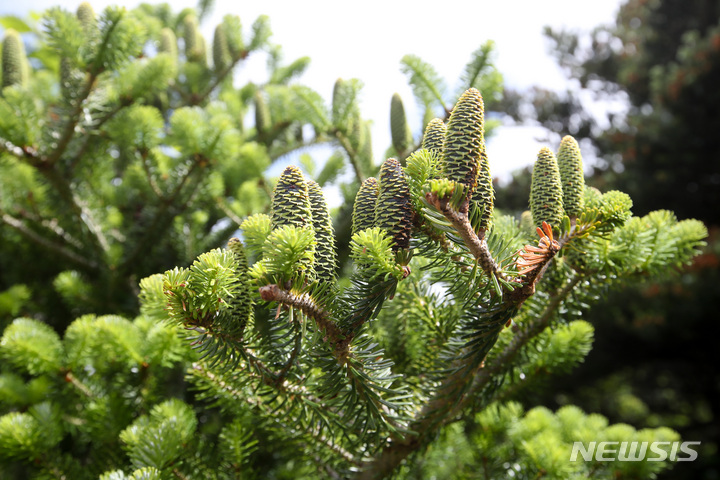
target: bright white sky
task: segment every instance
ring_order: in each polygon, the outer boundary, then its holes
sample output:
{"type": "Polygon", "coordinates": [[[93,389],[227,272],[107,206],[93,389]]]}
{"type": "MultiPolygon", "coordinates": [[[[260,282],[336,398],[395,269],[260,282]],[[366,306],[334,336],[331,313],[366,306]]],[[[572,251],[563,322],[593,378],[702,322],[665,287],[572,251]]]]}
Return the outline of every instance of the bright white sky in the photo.
{"type": "MultiPolygon", "coordinates": [[[[547,52],[548,46],[542,34],[545,25],[588,31],[599,24],[612,23],[622,0],[481,0],[471,1],[448,0],[429,2],[398,0],[366,0],[362,2],[347,2],[335,0],[276,1],[217,0],[214,9],[201,27],[209,43],[214,27],[227,12],[239,15],[247,32],[253,21],[261,14],[269,15],[273,33],[272,42],[282,45],[287,62],[306,55],[313,61],[300,81],[319,92],[326,100],[331,97],[333,84],[337,78],[359,78],[364,84],[361,107],[364,117],[373,120],[373,141],[377,163],[390,143],[389,126],[389,104],[394,91],[401,94],[415,134],[419,134],[420,120],[406,77],[400,72],[399,61],[406,54],[415,54],[434,66],[452,90],[472,52],[488,39],[496,41],[496,63],[510,87],[521,88],[536,85],[562,90],[566,86],[564,77],[547,52]]],[[[535,138],[543,136],[542,130],[534,127],[502,127],[487,144],[493,175],[506,177],[509,172],[533,162],[541,145],[535,138]]],[[[28,0],[17,3],[3,0],[0,14],[24,15],[30,11],[41,11],[58,3],[73,11],[81,1],[28,0]]],[[[264,60],[249,61],[240,72],[241,78],[263,78],[264,60]]],[[[96,13],[109,4],[138,5],[138,0],[91,0],[96,13]]],[[[171,2],[175,11],[196,5],[196,0],[179,0],[171,2]]]]}

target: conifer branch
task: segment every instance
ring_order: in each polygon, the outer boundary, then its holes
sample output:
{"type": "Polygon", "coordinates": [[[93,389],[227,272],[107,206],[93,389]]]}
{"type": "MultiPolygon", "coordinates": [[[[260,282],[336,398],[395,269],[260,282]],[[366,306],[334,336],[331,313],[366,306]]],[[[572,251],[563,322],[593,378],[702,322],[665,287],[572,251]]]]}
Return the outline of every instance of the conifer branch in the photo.
{"type": "Polygon", "coordinates": [[[302,318],[298,319],[293,318],[293,327],[295,331],[294,343],[293,348],[289,357],[282,369],[278,373],[274,383],[277,385],[284,383],[286,377],[296,360],[300,351],[302,344],[302,337],[303,337],[300,323],[302,322],[302,318]]]}
{"type": "MultiPolygon", "coordinates": [[[[576,275],[552,298],[540,316],[527,322],[520,331],[516,333],[511,342],[487,365],[477,372],[471,386],[468,395],[455,411],[456,415],[474,399],[474,394],[482,390],[494,376],[499,374],[511,364],[522,348],[546,328],[558,308],[566,299],[584,277],[580,275],[576,275]]],[[[451,421],[454,415],[447,418],[451,421]]]]}
{"type": "Polygon", "coordinates": [[[243,224],[243,219],[234,213],[229,207],[225,201],[225,199],[221,197],[216,197],[216,203],[219,209],[234,223],[233,230],[237,229],[237,226],[243,224]]]}
{"type": "MultiPolygon", "coordinates": [[[[239,400],[242,400],[256,408],[264,410],[265,414],[275,422],[279,423],[283,428],[300,436],[311,439],[320,446],[328,449],[338,455],[351,464],[357,466],[361,464],[354,455],[337,443],[328,438],[314,429],[308,436],[307,432],[302,432],[280,420],[284,417],[278,415],[275,410],[269,410],[261,399],[250,396],[245,392],[237,389],[208,369],[200,363],[197,362],[192,365],[193,370],[199,375],[205,378],[222,391],[239,400]]],[[[310,398],[313,402],[320,403],[319,399],[315,398],[309,396],[307,390],[302,388],[292,388],[287,391],[294,395],[302,395],[310,398]]]]}
{"type": "Polygon", "coordinates": [[[462,240],[476,260],[481,269],[489,276],[494,276],[505,281],[510,281],[502,271],[489,250],[487,242],[484,237],[484,232],[479,236],[474,230],[469,220],[467,212],[470,203],[466,200],[458,211],[450,203],[449,199],[440,199],[436,193],[432,192],[426,192],[426,200],[445,216],[451,223],[462,240]]]}
{"type": "Polygon", "coordinates": [[[148,246],[155,240],[156,236],[165,230],[174,216],[184,211],[187,207],[193,195],[200,183],[200,179],[196,182],[187,199],[183,202],[176,202],[182,192],[183,188],[199,166],[199,161],[194,161],[170,195],[164,197],[156,213],[145,232],[143,236],[122,263],[118,270],[123,272],[130,268],[140,255],[147,253],[148,246]]]}
{"type": "Polygon", "coordinates": [[[329,312],[318,306],[310,296],[306,294],[298,295],[292,292],[281,289],[277,284],[271,284],[260,288],[260,296],[265,301],[274,301],[284,305],[296,308],[309,317],[313,319],[318,327],[322,332],[324,336],[324,340],[330,344],[335,355],[340,359],[347,355],[347,348],[348,342],[341,330],[333,321],[329,312]]]}
{"type": "Polygon", "coordinates": [[[355,173],[357,181],[361,184],[364,182],[366,178],[361,169],[356,159],[357,153],[350,143],[349,139],[347,137],[343,132],[338,129],[333,129],[332,134],[339,142],[342,147],[345,151],[348,157],[350,163],[355,173]]]}
{"type": "Polygon", "coordinates": [[[71,384],[81,392],[85,396],[89,398],[93,398],[95,396],[92,392],[89,387],[88,387],[77,378],[70,370],[65,372],[64,377],[65,381],[71,384]]]}
{"type": "Polygon", "coordinates": [[[189,104],[194,106],[199,105],[204,102],[217,87],[228,75],[241,60],[245,59],[248,55],[248,51],[242,51],[237,57],[233,58],[232,62],[217,75],[215,77],[213,81],[203,93],[199,95],[192,95],[189,99],[189,104]]]}
{"type": "MultiPolygon", "coordinates": [[[[93,140],[97,139],[99,134],[91,134],[88,131],[82,144],[74,155],[73,161],[71,163],[69,168],[72,172],[80,160],[83,159],[93,140]]],[[[94,131],[98,131],[104,124],[110,120],[122,110],[133,103],[132,101],[121,101],[111,110],[92,126],[94,131]]]]}
{"type": "Polygon", "coordinates": [[[94,71],[89,74],[85,87],[79,96],[66,124],[64,129],[61,134],[56,147],[49,156],[45,159],[45,163],[49,166],[54,165],[61,157],[67,148],[75,133],[75,129],[80,119],[83,109],[83,104],[92,91],[98,74],[94,71]]]}
{"type": "Polygon", "coordinates": [[[28,151],[1,137],[0,138],[0,150],[8,153],[20,159],[24,159],[29,156],[32,157],[32,155],[28,155],[28,151]]]}
{"type": "Polygon", "coordinates": [[[74,248],[81,251],[83,247],[82,243],[72,236],[59,225],[56,218],[50,219],[41,218],[38,216],[32,214],[25,210],[18,212],[23,218],[32,224],[44,229],[51,233],[69,247],[74,248]]]}
{"type": "Polygon", "coordinates": [[[148,160],[148,153],[149,153],[147,149],[138,150],[141,160],[142,166],[146,176],[148,183],[158,199],[163,199],[163,193],[153,178],[150,170],[150,166],[148,160]]]}
{"type": "Polygon", "coordinates": [[[78,265],[90,271],[95,271],[99,269],[98,265],[77,253],[74,252],[65,246],[54,242],[39,234],[29,228],[20,220],[6,213],[2,213],[1,217],[3,222],[20,233],[26,238],[47,249],[56,253],[78,265]]]}

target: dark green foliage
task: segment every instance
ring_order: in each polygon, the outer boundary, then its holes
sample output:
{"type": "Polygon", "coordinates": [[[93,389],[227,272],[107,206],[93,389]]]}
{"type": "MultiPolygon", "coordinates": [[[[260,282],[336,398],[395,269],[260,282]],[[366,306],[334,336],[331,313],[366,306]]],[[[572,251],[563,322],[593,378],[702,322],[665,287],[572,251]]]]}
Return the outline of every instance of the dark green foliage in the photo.
{"type": "Polygon", "coordinates": [[[545,147],[540,150],[533,169],[530,197],[530,204],[533,220],[536,226],[540,226],[545,221],[554,228],[558,228],[564,214],[563,205],[563,195],[559,170],[555,156],[550,149],[545,147]]]}
{"type": "Polygon", "coordinates": [[[411,236],[413,212],[408,183],[403,168],[395,158],[389,158],[381,165],[379,180],[379,190],[375,212],[374,225],[383,229],[394,239],[393,251],[408,249],[411,236]]]}
{"type": "Polygon", "coordinates": [[[412,141],[412,137],[405,113],[405,111],[400,94],[394,93],[391,100],[390,117],[391,137],[393,146],[398,154],[402,156],[406,152],[412,141]]]}
{"type": "Polygon", "coordinates": [[[442,160],[442,167],[445,176],[449,179],[465,186],[468,194],[472,194],[475,190],[478,180],[484,149],[484,135],[483,131],[484,117],[484,110],[482,97],[476,89],[469,89],[461,96],[453,110],[447,125],[442,160]]]}
{"type": "Polygon", "coordinates": [[[317,243],[316,252],[315,272],[319,281],[333,283],[336,279],[336,271],[337,267],[335,239],[334,231],[328,207],[325,201],[324,195],[319,185],[310,179],[307,183],[311,209],[312,223],[317,243]]]}
{"type": "Polygon", "coordinates": [[[422,148],[429,150],[439,157],[442,155],[447,128],[443,120],[439,118],[435,118],[428,123],[423,136],[422,144],[422,148]]]}
{"type": "Polygon", "coordinates": [[[308,186],[300,169],[294,166],[289,166],[284,170],[277,183],[274,190],[271,208],[272,212],[271,216],[273,229],[283,226],[290,225],[298,227],[312,226],[312,214],[308,186]]]}
{"type": "Polygon", "coordinates": [[[583,209],[584,187],[585,184],[582,158],[579,146],[576,140],[570,136],[565,136],[562,140],[557,155],[557,160],[560,176],[563,195],[563,206],[566,214],[571,218],[579,216],[583,209]]]}
{"type": "Polygon", "coordinates": [[[379,186],[376,178],[370,177],[363,182],[358,192],[354,203],[352,215],[352,233],[354,234],[368,228],[372,228],[375,224],[376,208],[379,192],[379,186]]]}
{"type": "Polygon", "coordinates": [[[25,52],[22,40],[16,31],[10,29],[5,32],[2,44],[2,88],[15,85],[22,86],[26,81],[27,77],[25,52]]]}

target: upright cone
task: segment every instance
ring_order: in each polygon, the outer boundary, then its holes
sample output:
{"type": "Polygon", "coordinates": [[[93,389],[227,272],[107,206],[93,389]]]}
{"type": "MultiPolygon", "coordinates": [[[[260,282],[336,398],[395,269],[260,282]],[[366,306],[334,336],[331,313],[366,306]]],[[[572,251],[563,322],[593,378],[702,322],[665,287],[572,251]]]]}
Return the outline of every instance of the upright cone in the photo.
{"type": "Polygon", "coordinates": [[[292,225],[298,227],[308,227],[312,225],[312,218],[308,186],[300,169],[294,166],[288,166],[281,175],[274,190],[271,206],[271,220],[273,229],[287,225],[292,225]]]}
{"type": "Polygon", "coordinates": [[[403,168],[395,158],[389,158],[383,164],[380,171],[379,192],[375,215],[375,226],[382,228],[394,239],[393,251],[409,248],[412,229],[412,217],[413,213],[408,184],[403,168]]]}
{"type": "Polygon", "coordinates": [[[582,158],[579,146],[576,140],[571,136],[565,136],[562,140],[558,151],[557,158],[563,194],[563,204],[565,212],[570,218],[575,218],[581,215],[584,205],[584,189],[585,185],[582,158]]]}
{"type": "Polygon", "coordinates": [[[439,118],[435,118],[428,123],[423,136],[422,144],[422,148],[434,153],[439,158],[442,154],[447,128],[443,120],[439,118]]]}
{"type": "Polygon", "coordinates": [[[482,97],[477,89],[471,88],[462,94],[454,108],[448,122],[443,151],[442,162],[445,175],[448,179],[464,185],[470,195],[475,190],[481,165],[484,148],[484,106],[482,97]]]}
{"type": "Polygon", "coordinates": [[[27,69],[24,45],[18,33],[12,29],[7,29],[2,44],[2,88],[10,86],[17,85],[21,86],[25,84],[27,79],[27,69]]]}
{"type": "Polygon", "coordinates": [[[231,238],[228,243],[227,248],[232,252],[237,264],[236,270],[236,274],[239,284],[238,293],[228,303],[230,315],[235,319],[236,332],[241,334],[245,328],[249,319],[253,316],[253,295],[255,291],[250,275],[248,273],[248,262],[242,242],[237,238],[231,238]]]}
{"type": "Polygon", "coordinates": [[[379,192],[379,186],[376,177],[370,177],[363,182],[357,194],[353,208],[352,219],[352,235],[358,232],[374,226],[376,212],[376,208],[379,192]]]}
{"type": "Polygon", "coordinates": [[[530,198],[530,204],[533,220],[536,226],[540,226],[543,221],[555,228],[559,227],[563,214],[563,194],[560,182],[560,174],[555,156],[549,148],[543,147],[539,153],[532,174],[530,198]]]}
{"type": "Polygon", "coordinates": [[[315,266],[316,278],[321,281],[332,282],[336,280],[336,271],[337,265],[336,258],[335,239],[333,227],[328,207],[323,193],[320,187],[315,181],[310,180],[307,182],[312,216],[312,222],[317,243],[315,254],[315,266]]]}

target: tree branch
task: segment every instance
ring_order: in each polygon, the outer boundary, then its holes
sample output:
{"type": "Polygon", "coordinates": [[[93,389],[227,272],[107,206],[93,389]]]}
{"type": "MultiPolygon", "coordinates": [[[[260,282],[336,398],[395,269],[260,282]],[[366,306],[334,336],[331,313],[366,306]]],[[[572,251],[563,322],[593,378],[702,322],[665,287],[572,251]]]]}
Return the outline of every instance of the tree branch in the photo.
{"type": "Polygon", "coordinates": [[[213,91],[227,76],[241,60],[245,59],[248,55],[248,51],[242,51],[228,66],[217,75],[213,81],[203,93],[199,95],[195,95],[191,96],[189,103],[191,106],[200,104],[208,98],[213,91]]]}
{"type": "Polygon", "coordinates": [[[472,384],[466,396],[460,404],[453,410],[453,414],[448,416],[448,423],[474,400],[476,394],[486,387],[491,379],[506,369],[513,361],[522,348],[547,328],[552,317],[558,308],[584,277],[577,275],[568,282],[550,301],[540,316],[526,323],[522,329],[514,336],[512,340],[490,363],[479,370],[473,379],[472,384]]]}
{"type": "MultiPolygon", "coordinates": [[[[467,213],[467,208],[461,208],[459,212],[450,205],[449,199],[439,199],[436,193],[430,192],[426,192],[426,199],[430,205],[434,206],[439,211],[449,220],[471,253],[476,259],[481,269],[489,276],[494,276],[505,281],[510,281],[503,273],[489,250],[487,243],[484,237],[480,238],[471,226],[467,213]]],[[[467,199],[464,203],[468,203],[467,199]]]]}
{"type": "Polygon", "coordinates": [[[30,229],[20,220],[6,213],[2,213],[2,221],[9,226],[16,230],[26,238],[47,249],[58,254],[64,258],[90,271],[97,271],[99,267],[97,264],[89,260],[85,257],[69,249],[65,246],[54,242],[42,236],[30,229]]]}
{"type": "Polygon", "coordinates": [[[324,335],[324,340],[332,346],[333,353],[339,360],[346,358],[348,353],[347,344],[347,340],[341,330],[331,318],[330,313],[318,306],[310,296],[306,294],[298,295],[289,291],[281,289],[277,284],[271,284],[260,288],[260,292],[261,298],[265,301],[275,301],[282,304],[296,308],[309,317],[313,319],[318,327],[324,335]]]}

